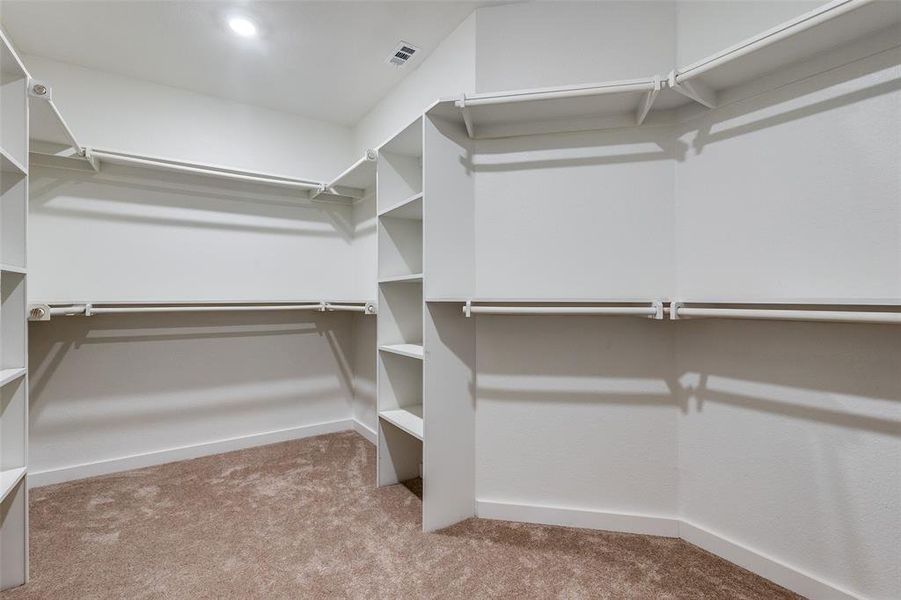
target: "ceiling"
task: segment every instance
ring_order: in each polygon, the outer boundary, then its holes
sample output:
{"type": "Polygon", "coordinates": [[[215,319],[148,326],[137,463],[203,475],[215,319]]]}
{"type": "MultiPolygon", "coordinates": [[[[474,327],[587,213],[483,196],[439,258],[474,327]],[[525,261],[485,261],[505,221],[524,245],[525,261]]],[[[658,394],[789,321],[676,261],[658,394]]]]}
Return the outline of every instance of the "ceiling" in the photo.
{"type": "Polygon", "coordinates": [[[20,52],[92,68],[347,125],[353,125],[476,8],[494,2],[450,1],[347,2],[343,1],[257,1],[253,2],[77,0],[61,1],[2,0],[2,23],[20,52]],[[261,30],[257,39],[241,39],[228,30],[225,20],[234,12],[252,18],[261,30]],[[422,49],[402,70],[384,62],[401,39],[422,49]]]}

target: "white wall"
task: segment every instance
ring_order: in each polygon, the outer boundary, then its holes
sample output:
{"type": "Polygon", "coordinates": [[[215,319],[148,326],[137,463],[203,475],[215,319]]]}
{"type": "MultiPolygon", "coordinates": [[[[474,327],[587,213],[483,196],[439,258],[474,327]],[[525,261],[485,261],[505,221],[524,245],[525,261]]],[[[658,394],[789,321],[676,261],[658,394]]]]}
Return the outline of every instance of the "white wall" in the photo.
{"type": "MultiPolygon", "coordinates": [[[[893,326],[754,322],[697,322],[679,323],[676,348],[677,364],[686,410],[679,423],[680,515],[688,522],[825,583],[864,598],[899,598],[901,575],[897,543],[901,535],[901,514],[898,510],[901,483],[901,339],[893,326]]],[[[812,598],[827,597],[822,590],[794,588],[812,598]]],[[[779,572],[771,569],[764,572],[771,577],[779,572]]]]}
{"type": "Polygon", "coordinates": [[[376,147],[411,123],[439,98],[457,96],[463,92],[475,91],[475,61],[476,11],[466,19],[444,40],[435,49],[420,65],[363,117],[354,129],[354,141],[358,155],[368,148],[376,147]]]}
{"type": "MultiPolygon", "coordinates": [[[[58,319],[31,327],[32,411],[31,464],[37,484],[338,429],[352,427],[354,389],[365,395],[365,385],[354,383],[354,322],[372,317],[296,313],[192,316],[118,316],[58,319]]],[[[237,301],[244,300],[371,300],[375,296],[356,280],[368,274],[356,264],[366,243],[354,244],[354,207],[311,203],[278,189],[106,165],[99,175],[35,168],[31,177],[29,292],[31,300],[237,301]]],[[[355,158],[350,129],[34,57],[26,57],[33,75],[53,84],[55,100],[82,144],[324,180],[343,170],[355,158]]]]}
{"type": "Polygon", "coordinates": [[[631,318],[611,319],[588,317],[477,317],[476,489],[479,502],[520,504],[655,517],[674,518],[677,512],[677,417],[679,406],[670,391],[673,381],[671,368],[672,340],[668,328],[655,321],[631,318]]]}
{"type": "Polygon", "coordinates": [[[31,300],[159,301],[362,300],[354,279],[356,267],[350,206],[312,205],[284,193],[187,176],[108,166],[98,175],[58,169],[34,169],[30,179],[29,294],[31,300]]]}
{"type": "MultiPolygon", "coordinates": [[[[476,488],[480,514],[497,518],[537,520],[675,535],[677,507],[677,404],[671,393],[671,338],[667,327],[645,320],[554,317],[478,317],[476,332],[476,488]]],[[[672,196],[675,161],[681,157],[669,128],[649,128],[477,141],[472,159],[475,176],[475,297],[608,300],[665,297],[672,287],[672,196]]],[[[480,9],[477,14],[477,91],[536,87],[651,75],[670,67],[674,46],[674,9],[670,3],[529,3],[480,9]]]]}
{"type": "MultiPolygon", "coordinates": [[[[687,406],[679,425],[680,514],[684,520],[771,560],[764,573],[812,597],[827,597],[824,584],[864,598],[897,598],[901,593],[901,569],[897,547],[901,526],[897,503],[901,493],[901,343],[892,326],[747,322],[680,322],[676,340],[677,369],[687,406]],[[811,577],[780,580],[780,566],[811,577]]],[[[677,164],[675,185],[677,298],[889,300],[901,299],[901,191],[901,131],[898,126],[900,51],[884,51],[897,44],[898,32],[886,32],[724,94],[722,108],[696,115],[684,124],[685,160],[677,164]]],[[[680,21],[679,42],[702,39],[722,23],[741,23],[749,6],[722,6],[680,21]]],[[[732,560],[747,559],[750,553],[739,552],[732,560]]]]}
{"type": "MultiPolygon", "coordinates": [[[[479,317],[477,332],[477,498],[493,517],[618,526],[603,513],[627,513],[684,520],[688,537],[811,597],[832,597],[838,589],[867,599],[899,596],[897,499],[901,493],[901,343],[885,326],[708,322],[659,323],[574,319],[479,317]],[[637,461],[635,439],[650,444],[637,461]],[[652,399],[634,406],[636,389],[652,399]]],[[[889,31],[722,95],[724,107],[715,111],[685,110],[679,131],[591,134],[477,143],[476,148],[476,296],[590,297],[612,288],[653,294],[659,280],[662,293],[680,299],[901,299],[901,192],[901,131],[897,128],[899,51],[884,51],[898,35],[889,31]],[[628,246],[630,234],[657,248],[646,255],[628,246]],[[635,199],[656,196],[659,206],[641,215],[635,199]],[[610,222],[591,211],[621,200],[628,211],[605,210],[610,222]],[[625,250],[594,253],[606,241],[625,250]],[[638,263],[638,276],[628,281],[626,267],[638,263]],[[594,185],[569,186],[574,178],[594,185]]],[[[636,37],[601,59],[596,77],[581,52],[598,62],[597,39],[562,40],[559,46],[577,62],[541,76],[556,60],[554,31],[575,32],[603,5],[528,4],[481,9],[477,15],[477,82],[479,91],[637,76],[635,64],[667,63],[660,71],[695,60],[814,7],[817,3],[687,3],[678,7],[678,35],[649,55],[636,37]]]]}
{"type": "Polygon", "coordinates": [[[476,91],[482,92],[628,79],[668,73],[673,66],[673,50],[675,46],[675,2],[604,1],[600,2],[529,2],[483,8],[477,11],[477,34],[476,91]]]}
{"type": "Polygon", "coordinates": [[[328,180],[357,158],[349,128],[291,114],[240,103],[30,55],[22,57],[33,77],[48,81],[53,89],[54,100],[81,144],[98,148],[207,163],[311,179],[328,180]]]}
{"type": "Polygon", "coordinates": [[[343,314],[281,313],[201,314],[121,316],[109,315],[86,318],[62,318],[31,324],[29,357],[31,394],[29,471],[33,486],[236,448],[351,428],[349,400],[352,392],[351,316],[343,314]]]}
{"type": "Polygon", "coordinates": [[[685,66],[734,45],[743,40],[827,3],[827,0],[679,0],[675,3],[677,37],[676,62],[677,66],[685,66]]]}

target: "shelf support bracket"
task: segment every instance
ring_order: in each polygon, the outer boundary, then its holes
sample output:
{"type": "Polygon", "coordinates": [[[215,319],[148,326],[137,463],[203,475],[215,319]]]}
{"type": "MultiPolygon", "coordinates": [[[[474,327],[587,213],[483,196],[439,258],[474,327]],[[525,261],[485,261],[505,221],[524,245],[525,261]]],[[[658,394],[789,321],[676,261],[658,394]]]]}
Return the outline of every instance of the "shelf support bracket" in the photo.
{"type": "Polygon", "coordinates": [[[472,314],[471,309],[471,304],[472,304],[470,300],[467,300],[464,305],[463,308],[463,313],[466,318],[470,318],[472,314]]]}
{"type": "Polygon", "coordinates": [[[645,94],[639,104],[636,117],[636,124],[641,126],[651,109],[657,96],[661,90],[662,84],[659,76],[654,76],[654,87],[645,94]]]}
{"type": "Polygon", "coordinates": [[[460,99],[455,103],[460,109],[468,135],[471,139],[475,139],[474,127],[470,110],[466,103],[466,98],[465,93],[462,93],[460,99]]]}
{"type": "Polygon", "coordinates": [[[98,158],[92,154],[92,151],[90,147],[86,147],[81,150],[81,154],[89,164],[94,171],[100,173],[100,162],[98,158]]]}
{"type": "Polygon", "coordinates": [[[656,320],[664,320],[664,304],[662,300],[657,300],[652,303],[653,308],[655,309],[655,313],[652,318],[656,320]]]}
{"type": "Polygon", "coordinates": [[[674,70],[669,75],[668,84],[670,88],[688,98],[708,108],[716,108],[717,104],[717,96],[716,91],[704,84],[698,81],[678,81],[678,77],[674,70]]]}

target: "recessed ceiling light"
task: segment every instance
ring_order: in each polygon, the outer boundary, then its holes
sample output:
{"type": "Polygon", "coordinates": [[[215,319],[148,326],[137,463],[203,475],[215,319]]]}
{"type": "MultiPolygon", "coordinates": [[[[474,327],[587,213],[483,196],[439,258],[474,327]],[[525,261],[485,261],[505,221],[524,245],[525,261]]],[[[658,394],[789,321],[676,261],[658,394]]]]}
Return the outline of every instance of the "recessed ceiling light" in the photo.
{"type": "Polygon", "coordinates": [[[247,38],[256,36],[257,32],[257,27],[254,22],[244,17],[236,16],[228,18],[228,24],[231,30],[237,35],[247,38]]]}

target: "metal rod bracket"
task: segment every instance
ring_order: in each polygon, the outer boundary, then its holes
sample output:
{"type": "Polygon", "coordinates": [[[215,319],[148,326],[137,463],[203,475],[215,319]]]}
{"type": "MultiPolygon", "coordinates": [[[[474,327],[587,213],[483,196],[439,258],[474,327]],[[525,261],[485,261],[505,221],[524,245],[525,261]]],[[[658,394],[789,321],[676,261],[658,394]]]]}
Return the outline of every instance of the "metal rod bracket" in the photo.
{"type": "Polygon", "coordinates": [[[678,310],[683,306],[683,303],[675,301],[670,303],[670,320],[677,320],[680,318],[678,314],[678,310]]]}

